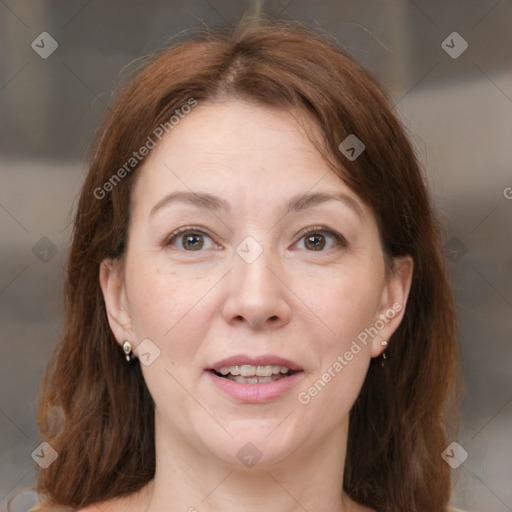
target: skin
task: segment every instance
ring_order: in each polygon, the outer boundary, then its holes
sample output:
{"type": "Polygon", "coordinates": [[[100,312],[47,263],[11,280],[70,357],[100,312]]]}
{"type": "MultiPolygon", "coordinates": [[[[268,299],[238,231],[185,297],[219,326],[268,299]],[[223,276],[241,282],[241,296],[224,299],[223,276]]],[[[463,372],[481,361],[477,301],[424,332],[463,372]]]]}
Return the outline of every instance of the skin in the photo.
{"type": "Polygon", "coordinates": [[[359,393],[371,359],[383,353],[382,340],[388,340],[401,321],[410,287],[413,267],[410,257],[395,261],[396,272],[387,279],[377,226],[370,209],[332,172],[290,113],[239,101],[231,100],[213,104],[199,104],[149,155],[133,189],[125,272],[118,261],[106,260],[101,265],[100,278],[110,325],[120,346],[128,338],[136,347],[147,338],[161,351],[151,365],[140,365],[155,405],[156,476],[152,482],[129,497],[97,504],[101,511],[240,511],[370,511],[339,492],[343,479],[349,412],[359,393]],[[305,370],[298,385],[284,395],[265,404],[244,404],[220,392],[203,369],[219,360],[237,353],[278,355],[298,363],[305,370]],[[307,390],[351,345],[359,333],[370,327],[397,302],[404,307],[364,346],[343,369],[307,404],[299,403],[297,393],[307,390]],[[150,216],[151,209],[169,193],[177,191],[209,192],[228,201],[231,212],[215,211],[177,202],[166,205],[150,216]],[[321,191],[345,194],[359,204],[360,215],[345,202],[329,201],[284,216],[283,207],[296,194],[321,191]],[[235,251],[248,235],[255,239],[264,251],[250,264],[235,251]],[[236,454],[249,441],[263,454],[257,464],[248,469],[236,454]],[[173,231],[184,226],[199,226],[207,233],[186,243],[196,231],[180,234],[166,247],[165,242],[173,231]],[[343,247],[332,234],[316,230],[317,238],[303,235],[302,230],[319,225],[343,236],[349,244],[343,247]]]}

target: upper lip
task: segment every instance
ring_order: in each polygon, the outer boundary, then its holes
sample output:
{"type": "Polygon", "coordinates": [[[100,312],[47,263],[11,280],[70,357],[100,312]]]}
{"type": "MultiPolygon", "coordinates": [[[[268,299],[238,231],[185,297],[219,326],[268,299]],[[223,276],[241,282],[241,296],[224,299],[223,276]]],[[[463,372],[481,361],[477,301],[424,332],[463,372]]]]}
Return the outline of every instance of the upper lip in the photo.
{"type": "Polygon", "coordinates": [[[270,354],[254,356],[243,354],[239,354],[218,361],[206,368],[207,372],[212,370],[219,372],[221,368],[232,366],[252,365],[253,366],[265,366],[269,365],[286,367],[291,370],[296,371],[300,371],[302,370],[301,366],[294,362],[276,355],[270,354]]]}

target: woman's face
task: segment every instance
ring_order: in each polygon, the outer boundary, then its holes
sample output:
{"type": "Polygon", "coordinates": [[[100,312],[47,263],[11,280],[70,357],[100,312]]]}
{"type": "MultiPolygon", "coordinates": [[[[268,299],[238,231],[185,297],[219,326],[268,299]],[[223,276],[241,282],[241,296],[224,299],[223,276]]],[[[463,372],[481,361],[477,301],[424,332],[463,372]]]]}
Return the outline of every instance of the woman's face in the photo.
{"type": "Polygon", "coordinates": [[[290,114],[238,101],[198,105],[150,152],[133,190],[125,272],[121,272],[116,262],[105,261],[100,274],[111,327],[119,343],[128,338],[137,348],[143,375],[155,403],[157,432],[202,456],[240,465],[251,458],[260,464],[284,461],[295,452],[305,454],[346,431],[349,412],[362,386],[371,357],[377,357],[401,320],[410,284],[412,263],[403,259],[396,274],[387,280],[377,227],[370,210],[329,168],[290,114]],[[245,383],[234,382],[235,367],[244,365],[249,375],[258,365],[262,381],[254,377],[245,383]],[[300,370],[292,375],[281,373],[281,366],[300,370]]]}

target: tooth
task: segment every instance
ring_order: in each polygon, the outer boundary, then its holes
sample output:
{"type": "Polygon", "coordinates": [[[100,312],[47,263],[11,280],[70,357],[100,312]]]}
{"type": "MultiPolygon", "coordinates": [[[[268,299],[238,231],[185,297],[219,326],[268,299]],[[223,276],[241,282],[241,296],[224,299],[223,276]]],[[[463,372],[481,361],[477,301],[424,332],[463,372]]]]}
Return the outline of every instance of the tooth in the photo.
{"type": "Polygon", "coordinates": [[[240,375],[244,377],[252,377],[256,375],[256,367],[249,365],[242,365],[240,368],[240,375]]]}
{"type": "Polygon", "coordinates": [[[249,365],[237,365],[233,366],[223,367],[219,369],[219,373],[224,376],[226,376],[230,374],[234,376],[251,377],[257,376],[260,377],[269,377],[273,375],[287,374],[290,371],[287,367],[275,365],[261,365],[257,366],[249,365]]]}
{"type": "Polygon", "coordinates": [[[247,378],[240,376],[236,376],[228,375],[228,379],[238,383],[247,384],[260,384],[269,383],[278,380],[285,377],[274,375],[270,377],[253,377],[247,378]]]}
{"type": "Polygon", "coordinates": [[[256,371],[256,375],[260,377],[268,377],[272,375],[272,367],[270,366],[258,366],[256,371]]]}
{"type": "Polygon", "coordinates": [[[273,382],[273,381],[272,377],[268,376],[266,377],[258,377],[258,383],[262,384],[267,383],[273,382]]]}

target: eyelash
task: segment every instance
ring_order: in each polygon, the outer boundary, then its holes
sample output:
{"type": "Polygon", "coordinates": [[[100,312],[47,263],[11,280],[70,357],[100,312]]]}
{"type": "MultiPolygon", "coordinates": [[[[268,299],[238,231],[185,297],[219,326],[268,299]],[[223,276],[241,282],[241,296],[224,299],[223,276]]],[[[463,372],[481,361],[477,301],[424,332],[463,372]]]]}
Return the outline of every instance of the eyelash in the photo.
{"type": "MultiPolygon", "coordinates": [[[[347,248],[349,244],[345,238],[340,234],[323,226],[314,226],[302,231],[298,233],[299,241],[309,234],[313,233],[318,234],[327,234],[333,236],[339,245],[343,248],[347,248]]],[[[185,226],[173,232],[164,240],[163,245],[167,247],[171,245],[173,241],[183,234],[190,232],[196,234],[201,234],[206,235],[213,240],[213,237],[206,231],[202,228],[195,226],[185,226]]],[[[318,252],[326,252],[336,247],[330,249],[319,251],[318,252]]],[[[185,251],[188,252],[202,252],[200,251],[185,251]]],[[[316,252],[318,251],[306,251],[309,252],[316,252]]]]}

